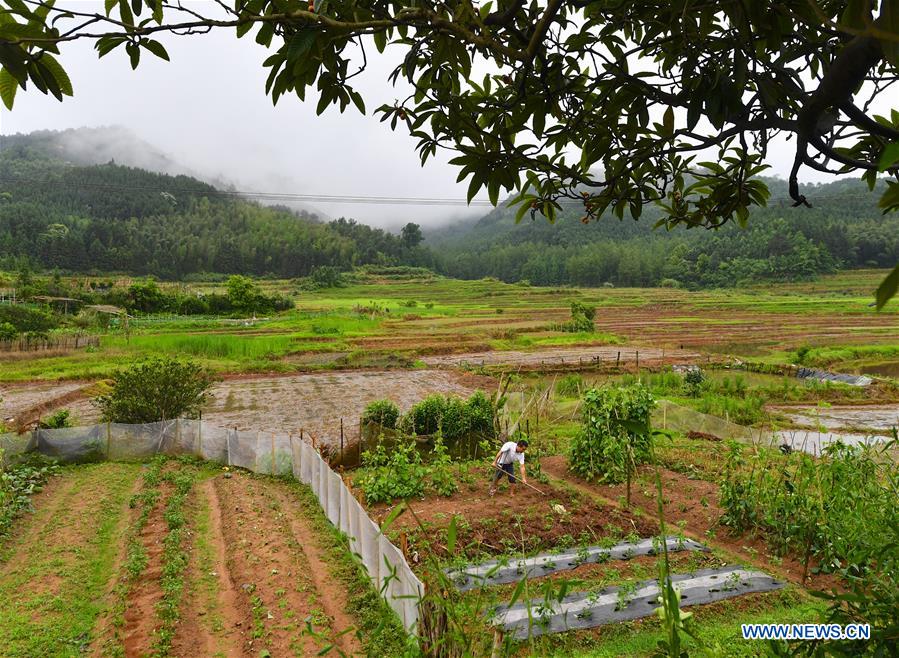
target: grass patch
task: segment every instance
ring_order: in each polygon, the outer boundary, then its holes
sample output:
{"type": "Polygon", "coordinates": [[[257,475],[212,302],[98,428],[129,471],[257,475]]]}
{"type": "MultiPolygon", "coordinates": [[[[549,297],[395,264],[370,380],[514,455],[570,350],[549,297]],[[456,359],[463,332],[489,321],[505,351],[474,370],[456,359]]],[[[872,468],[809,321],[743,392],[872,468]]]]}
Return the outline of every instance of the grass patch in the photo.
{"type": "Polygon", "coordinates": [[[5,656],[75,656],[87,649],[98,617],[103,608],[103,598],[126,527],[122,520],[129,494],[139,473],[139,466],[131,464],[96,464],[63,469],[55,496],[21,524],[16,540],[9,542],[0,558],[0,600],[5,602],[0,608],[0,645],[5,656]],[[10,568],[9,560],[16,560],[15,568],[10,568]]]}

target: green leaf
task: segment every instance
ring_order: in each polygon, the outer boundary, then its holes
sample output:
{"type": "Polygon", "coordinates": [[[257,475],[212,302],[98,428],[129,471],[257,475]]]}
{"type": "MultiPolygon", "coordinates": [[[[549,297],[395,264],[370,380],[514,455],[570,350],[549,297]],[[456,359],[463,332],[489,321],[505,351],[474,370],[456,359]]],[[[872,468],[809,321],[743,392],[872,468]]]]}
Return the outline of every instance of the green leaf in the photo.
{"type": "Polygon", "coordinates": [[[118,4],[118,0],[105,0],[104,6],[106,15],[109,16],[113,8],[118,4]]]}
{"type": "Polygon", "coordinates": [[[673,109],[670,105],[666,111],[665,111],[663,119],[663,123],[664,135],[671,136],[674,132],[674,113],[673,109]]]}
{"type": "Polygon", "coordinates": [[[456,515],[453,515],[450,522],[447,532],[447,553],[451,555],[453,554],[455,546],[457,534],[457,519],[456,515]]]}
{"type": "Polygon", "coordinates": [[[128,26],[134,26],[134,18],[129,5],[128,0],[119,0],[119,5],[121,17],[121,21],[128,26]]]}
{"type": "Polygon", "coordinates": [[[288,61],[293,62],[308,51],[315,42],[320,33],[317,29],[304,29],[294,34],[291,38],[287,54],[288,61]]]}
{"type": "Polygon", "coordinates": [[[881,283],[877,289],[876,294],[876,307],[878,311],[882,309],[891,298],[895,296],[899,287],[899,265],[897,265],[881,283]]]}
{"type": "Polygon", "coordinates": [[[364,102],[362,95],[354,90],[348,90],[351,99],[354,104],[358,110],[361,114],[365,114],[366,110],[364,102]]]}
{"type": "Polygon", "coordinates": [[[62,94],[69,96],[73,96],[73,88],[70,79],[64,69],[52,55],[44,53],[39,60],[53,76],[62,94]]]}
{"type": "Polygon", "coordinates": [[[18,86],[18,82],[6,68],[0,68],[0,98],[9,111],[13,109],[14,101],[18,86]]]}
{"type": "Polygon", "coordinates": [[[406,503],[399,503],[390,513],[381,524],[381,535],[385,532],[395,520],[398,517],[406,510],[406,503]]]}
{"type": "Polygon", "coordinates": [[[383,53],[386,47],[387,43],[387,37],[386,30],[379,30],[373,34],[374,40],[375,45],[379,53],[383,53]]]}
{"type": "Polygon", "coordinates": [[[142,46],[158,57],[166,61],[170,61],[170,58],[165,48],[160,42],[149,39],[144,39],[141,43],[142,46]]]}
{"type": "Polygon", "coordinates": [[[895,141],[885,146],[879,159],[878,166],[878,171],[882,173],[894,165],[899,161],[899,141],[895,141]]]}
{"type": "Polygon", "coordinates": [[[129,56],[132,69],[136,69],[139,63],[140,57],[140,47],[132,43],[128,43],[126,46],[126,51],[129,56]]]}

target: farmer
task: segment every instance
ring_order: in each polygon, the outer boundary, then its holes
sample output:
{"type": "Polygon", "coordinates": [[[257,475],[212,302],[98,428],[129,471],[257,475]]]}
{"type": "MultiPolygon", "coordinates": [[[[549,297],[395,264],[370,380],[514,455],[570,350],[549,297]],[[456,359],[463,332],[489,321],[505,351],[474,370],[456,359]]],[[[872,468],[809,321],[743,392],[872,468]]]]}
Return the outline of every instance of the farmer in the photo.
{"type": "MultiPolygon", "coordinates": [[[[508,475],[510,485],[514,484],[516,482],[516,478],[514,474],[513,465],[515,461],[519,462],[520,476],[523,483],[527,484],[524,462],[524,453],[528,446],[528,441],[523,439],[516,442],[512,441],[508,441],[504,443],[494,459],[493,465],[495,469],[489,492],[490,496],[495,495],[497,482],[501,479],[504,473],[508,475]]],[[[514,489],[510,486],[510,491],[510,495],[514,494],[514,489]]]]}

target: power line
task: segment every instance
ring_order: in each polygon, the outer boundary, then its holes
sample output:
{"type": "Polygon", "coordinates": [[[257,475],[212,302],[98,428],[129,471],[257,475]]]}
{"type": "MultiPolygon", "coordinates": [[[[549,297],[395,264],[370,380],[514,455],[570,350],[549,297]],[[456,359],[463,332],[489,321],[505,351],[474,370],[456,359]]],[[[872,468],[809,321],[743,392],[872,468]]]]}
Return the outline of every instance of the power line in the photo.
{"type": "MultiPolygon", "coordinates": [[[[51,184],[72,189],[86,188],[113,191],[137,191],[198,196],[216,196],[228,198],[242,198],[263,201],[301,201],[340,204],[387,205],[455,206],[493,207],[492,203],[485,199],[474,199],[470,202],[456,198],[355,195],[337,195],[278,192],[256,192],[232,190],[222,190],[205,183],[211,189],[174,188],[170,186],[145,186],[82,182],[59,185],[59,181],[47,179],[38,181],[22,178],[0,177],[0,183],[19,184],[51,184]]],[[[815,202],[852,199],[865,200],[871,199],[866,195],[835,195],[811,196],[810,201],[815,202]]],[[[768,207],[792,204],[789,197],[777,197],[770,198],[768,207]]],[[[579,199],[567,199],[563,198],[558,200],[560,205],[579,206],[584,202],[579,199]]],[[[502,207],[505,201],[500,201],[496,207],[502,207]]]]}

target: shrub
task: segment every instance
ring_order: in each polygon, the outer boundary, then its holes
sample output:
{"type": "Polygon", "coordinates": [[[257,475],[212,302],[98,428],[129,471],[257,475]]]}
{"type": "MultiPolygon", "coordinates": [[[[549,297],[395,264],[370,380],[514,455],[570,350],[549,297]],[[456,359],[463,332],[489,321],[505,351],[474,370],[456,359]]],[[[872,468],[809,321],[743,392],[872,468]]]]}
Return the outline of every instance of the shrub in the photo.
{"type": "Polygon", "coordinates": [[[374,423],[390,429],[395,429],[399,415],[399,410],[397,406],[393,401],[386,399],[382,399],[371,402],[366,406],[362,416],[362,422],[365,424],[374,423]]]}
{"type": "Polygon", "coordinates": [[[411,441],[397,443],[391,455],[387,453],[383,445],[379,444],[375,450],[363,453],[362,459],[364,470],[355,483],[363,492],[368,504],[423,496],[427,470],[421,462],[421,457],[411,441]]]}
{"type": "Polygon", "coordinates": [[[46,332],[59,326],[57,317],[46,311],[25,306],[19,304],[11,305],[0,305],[0,323],[7,323],[15,328],[17,333],[34,332],[46,332]]]}
{"type": "Polygon", "coordinates": [[[560,395],[567,397],[578,397],[582,388],[584,387],[584,381],[581,375],[577,374],[570,374],[563,377],[556,385],[556,392],[560,395]]]}
{"type": "Polygon", "coordinates": [[[403,431],[417,435],[434,434],[440,428],[446,405],[446,398],[438,394],[433,394],[416,403],[403,417],[401,424],[403,431]]]}
{"type": "Polygon", "coordinates": [[[310,282],[317,288],[332,288],[341,287],[345,285],[340,268],[333,266],[321,266],[314,269],[309,276],[310,282]]]}
{"type": "Polygon", "coordinates": [[[8,322],[0,322],[0,340],[11,340],[15,339],[18,334],[18,331],[15,326],[8,322]]]}
{"type": "Polygon", "coordinates": [[[47,429],[55,429],[71,427],[72,423],[70,417],[70,411],[66,409],[62,409],[40,422],[40,427],[47,429]]]}
{"type": "Polygon", "coordinates": [[[627,479],[635,466],[649,460],[651,451],[650,414],[655,405],[655,400],[647,388],[640,384],[627,387],[606,387],[588,390],[583,397],[583,425],[569,444],[568,457],[569,467],[577,474],[588,479],[596,478],[604,482],[617,483],[627,479]]]}
{"type": "Polygon", "coordinates": [[[703,372],[700,368],[691,368],[685,373],[684,380],[685,388],[687,395],[694,397],[698,397],[706,383],[706,378],[703,372]]]}
{"type": "Polygon", "coordinates": [[[438,437],[431,455],[431,460],[428,469],[431,488],[439,495],[447,497],[451,496],[458,491],[458,479],[457,474],[453,472],[452,461],[442,437],[438,437]]]}
{"type": "Polygon", "coordinates": [[[574,333],[591,332],[595,331],[594,319],[596,310],[595,306],[586,305],[580,302],[575,301],[571,303],[571,319],[569,322],[552,326],[555,330],[574,333]]]}
{"type": "Polygon", "coordinates": [[[100,408],[103,421],[126,423],[146,423],[183,417],[196,417],[208,398],[208,390],[213,382],[211,375],[197,363],[167,358],[152,358],[125,370],[118,371],[113,378],[111,393],[97,397],[94,403],[100,408]]]}
{"type": "Polygon", "coordinates": [[[494,429],[495,409],[492,401],[481,391],[477,391],[467,400],[452,396],[430,395],[413,406],[401,421],[400,426],[407,433],[421,435],[432,435],[439,431],[444,438],[453,441],[472,433],[491,434],[494,429]]]}

